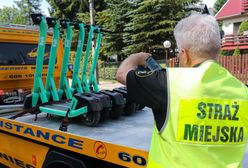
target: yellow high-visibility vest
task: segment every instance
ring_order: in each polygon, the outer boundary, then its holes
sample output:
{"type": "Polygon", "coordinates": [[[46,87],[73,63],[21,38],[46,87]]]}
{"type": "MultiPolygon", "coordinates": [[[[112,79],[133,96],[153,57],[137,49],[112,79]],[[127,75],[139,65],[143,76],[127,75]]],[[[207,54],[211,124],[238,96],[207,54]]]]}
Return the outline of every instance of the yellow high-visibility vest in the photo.
{"type": "Polygon", "coordinates": [[[242,160],[246,147],[248,136],[248,89],[244,84],[234,77],[224,68],[212,60],[203,62],[198,68],[167,68],[168,82],[168,96],[167,119],[162,131],[158,132],[155,124],[152,139],[147,168],[234,168],[242,167],[242,160]]]}

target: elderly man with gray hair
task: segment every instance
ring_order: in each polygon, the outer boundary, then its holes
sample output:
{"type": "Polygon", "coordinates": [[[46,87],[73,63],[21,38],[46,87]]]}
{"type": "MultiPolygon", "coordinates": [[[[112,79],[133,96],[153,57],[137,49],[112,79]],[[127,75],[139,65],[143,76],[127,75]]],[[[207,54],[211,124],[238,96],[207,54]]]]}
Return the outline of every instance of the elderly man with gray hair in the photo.
{"type": "Polygon", "coordinates": [[[248,134],[248,117],[247,113],[248,105],[248,90],[246,86],[232,75],[224,68],[217,63],[217,58],[219,54],[221,42],[217,23],[214,17],[207,15],[194,14],[180,21],[175,28],[174,33],[178,48],[180,68],[168,68],[157,71],[143,72],[135,70],[138,65],[146,66],[146,61],[151,55],[147,53],[139,53],[130,55],[121,65],[118,70],[116,76],[117,80],[121,83],[127,85],[128,95],[128,99],[152,108],[155,122],[147,167],[152,168],[233,168],[242,167],[242,160],[245,150],[248,134]]]}

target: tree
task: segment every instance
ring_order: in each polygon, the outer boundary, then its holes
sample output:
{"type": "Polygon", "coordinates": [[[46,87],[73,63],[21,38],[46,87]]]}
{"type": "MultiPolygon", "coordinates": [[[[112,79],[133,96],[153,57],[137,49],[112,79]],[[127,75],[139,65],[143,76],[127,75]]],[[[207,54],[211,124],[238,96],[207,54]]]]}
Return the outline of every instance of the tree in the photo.
{"type": "Polygon", "coordinates": [[[216,0],[214,4],[214,12],[217,13],[227,1],[228,0],[216,0]]]}
{"type": "MultiPolygon", "coordinates": [[[[85,13],[89,11],[89,1],[87,0],[48,0],[48,2],[51,6],[50,14],[58,18],[70,18],[68,19],[73,20],[77,19],[78,15],[76,14],[81,13],[85,13]]],[[[104,8],[105,10],[106,3],[103,1],[105,0],[99,0],[95,1],[95,10],[98,11],[102,11],[104,8]]]]}
{"type": "Polygon", "coordinates": [[[85,12],[88,8],[88,4],[87,0],[81,0],[75,1],[71,0],[67,1],[69,0],[48,0],[48,3],[51,5],[52,9],[50,10],[50,14],[58,18],[69,18],[70,20],[74,20],[76,17],[76,13],[81,12],[85,12]]]}
{"type": "Polygon", "coordinates": [[[124,36],[123,38],[124,33],[125,25],[130,22],[130,18],[129,15],[133,8],[133,3],[130,3],[129,0],[121,0],[123,1],[117,0],[106,0],[107,6],[106,10],[100,13],[101,17],[99,17],[98,22],[99,25],[103,25],[104,27],[105,28],[110,30],[114,32],[115,33],[108,34],[104,34],[104,44],[102,50],[103,51],[105,51],[103,55],[112,55],[117,54],[120,59],[122,59],[125,55],[123,52],[123,47],[127,46],[126,45],[124,41],[124,36]]]}
{"type": "Polygon", "coordinates": [[[41,11],[40,6],[41,0],[16,0],[14,1],[17,6],[19,9],[20,15],[22,22],[22,24],[28,24],[28,23],[30,24],[31,23],[30,19],[31,21],[30,14],[33,13],[40,13],[41,11]]]}
{"type": "Polygon", "coordinates": [[[24,23],[24,21],[20,14],[19,10],[15,7],[14,6],[10,7],[3,7],[0,11],[0,22],[3,23],[8,23],[19,24],[24,23]]]}
{"type": "Polygon", "coordinates": [[[166,40],[172,41],[172,49],[175,45],[173,34],[173,30],[176,24],[181,18],[185,16],[186,13],[185,8],[188,4],[198,2],[198,0],[175,0],[177,1],[171,0],[146,0],[138,2],[137,7],[133,12],[130,23],[126,24],[125,29],[128,33],[124,35],[125,40],[129,45],[123,49],[126,54],[143,51],[157,51],[154,49],[158,48],[163,49],[162,43],[166,40]]]}
{"type": "Polygon", "coordinates": [[[243,32],[248,30],[248,21],[243,21],[240,26],[239,29],[239,33],[243,33],[243,32]]]}

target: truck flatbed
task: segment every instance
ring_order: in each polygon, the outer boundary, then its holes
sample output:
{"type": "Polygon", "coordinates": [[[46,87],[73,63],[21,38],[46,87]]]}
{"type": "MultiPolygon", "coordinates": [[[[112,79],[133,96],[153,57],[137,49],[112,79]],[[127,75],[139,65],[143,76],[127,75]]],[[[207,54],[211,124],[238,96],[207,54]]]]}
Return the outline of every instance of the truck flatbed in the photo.
{"type": "MultiPolygon", "coordinates": [[[[150,150],[149,149],[151,139],[153,124],[153,118],[150,108],[145,109],[137,112],[131,116],[124,116],[117,120],[111,120],[101,123],[99,123],[97,127],[88,127],[82,124],[79,118],[69,119],[68,133],[70,133],[92,139],[111,143],[134,148],[146,151],[150,150]]],[[[55,116],[46,118],[46,113],[39,113],[37,121],[34,121],[35,115],[28,115],[20,117],[15,120],[18,121],[55,130],[58,130],[61,123],[63,117],[55,116]]]]}
{"type": "Polygon", "coordinates": [[[130,116],[123,116],[116,120],[110,120],[98,124],[97,127],[87,127],[77,118],[69,119],[68,131],[66,132],[59,131],[59,127],[64,117],[57,116],[47,117],[47,113],[42,113],[38,114],[38,120],[34,121],[36,115],[27,114],[14,120],[7,119],[14,114],[8,114],[0,115],[0,132],[9,133],[15,136],[20,136],[26,139],[30,139],[39,143],[43,143],[46,145],[52,145],[67,150],[75,152],[100,159],[99,157],[94,150],[96,143],[100,143],[104,145],[108,155],[103,157],[101,155],[100,158],[108,162],[127,167],[143,167],[146,165],[149,148],[151,140],[153,125],[153,116],[150,108],[145,108],[144,110],[138,111],[130,116]],[[73,141],[74,145],[70,145],[70,141],[73,141]],[[131,161],[126,159],[126,157],[130,157],[131,161]],[[133,156],[135,160],[132,160],[133,156]]]}

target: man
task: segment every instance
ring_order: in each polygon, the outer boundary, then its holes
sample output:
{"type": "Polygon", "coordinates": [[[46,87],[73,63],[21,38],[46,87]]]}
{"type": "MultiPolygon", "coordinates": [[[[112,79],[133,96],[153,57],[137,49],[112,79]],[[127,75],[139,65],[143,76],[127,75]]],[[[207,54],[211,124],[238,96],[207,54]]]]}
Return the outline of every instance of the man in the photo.
{"type": "Polygon", "coordinates": [[[123,61],[117,72],[116,78],[121,83],[127,85],[129,99],[152,108],[155,121],[147,168],[231,168],[242,167],[242,158],[244,154],[247,141],[247,137],[248,115],[246,114],[248,107],[248,91],[247,87],[216,62],[220,49],[220,33],[218,29],[218,25],[214,17],[207,15],[202,15],[196,14],[188,17],[180,21],[175,28],[174,33],[178,48],[179,54],[179,60],[181,68],[168,68],[161,71],[151,72],[146,73],[135,71],[138,65],[146,66],[146,59],[151,55],[146,53],[133,54],[123,61]]]}

